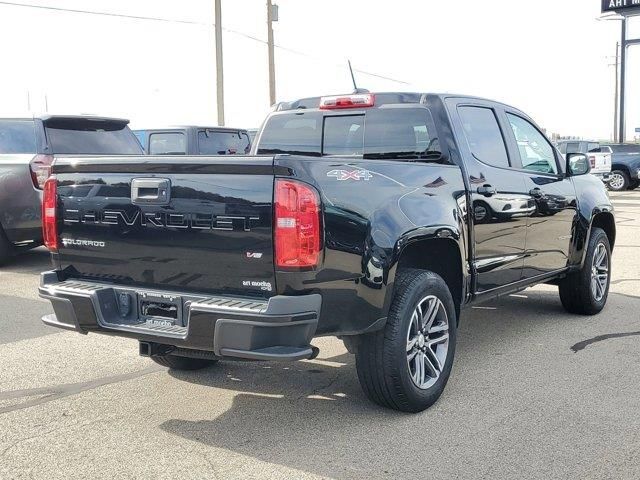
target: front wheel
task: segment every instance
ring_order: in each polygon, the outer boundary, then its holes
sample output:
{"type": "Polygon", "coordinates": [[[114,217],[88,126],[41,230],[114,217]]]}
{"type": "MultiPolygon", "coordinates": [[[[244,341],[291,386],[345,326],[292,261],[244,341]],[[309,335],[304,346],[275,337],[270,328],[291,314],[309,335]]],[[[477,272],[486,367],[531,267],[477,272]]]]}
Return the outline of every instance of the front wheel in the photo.
{"type": "Polygon", "coordinates": [[[457,318],[452,296],[446,284],[440,276],[429,271],[409,269],[398,273],[394,297],[384,330],[361,336],[356,353],[356,367],[360,383],[366,395],[377,404],[400,411],[416,413],[425,410],[436,402],[444,390],[452,368],[456,342],[457,318]]]}
{"type": "Polygon", "coordinates": [[[626,171],[616,170],[612,170],[610,180],[608,186],[609,190],[614,191],[624,191],[628,189],[630,185],[630,180],[629,176],[626,171]]]}
{"type": "Polygon", "coordinates": [[[559,283],[559,293],[563,307],[570,313],[586,315],[595,315],[602,311],[606,303],[609,291],[611,274],[611,250],[609,240],[603,229],[593,227],[588,245],[586,257],[582,269],[570,274],[559,283]]]}

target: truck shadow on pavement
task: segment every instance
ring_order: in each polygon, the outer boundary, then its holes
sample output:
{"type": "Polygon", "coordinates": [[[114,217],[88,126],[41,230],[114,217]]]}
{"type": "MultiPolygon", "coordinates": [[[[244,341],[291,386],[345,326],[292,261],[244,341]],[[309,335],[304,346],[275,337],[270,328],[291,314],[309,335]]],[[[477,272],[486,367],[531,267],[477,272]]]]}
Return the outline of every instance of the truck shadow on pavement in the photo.
{"type": "MultiPolygon", "coordinates": [[[[413,475],[417,460],[429,452],[430,458],[440,458],[437,470],[452,474],[466,469],[452,455],[451,448],[461,444],[486,441],[482,428],[467,422],[484,422],[477,419],[479,409],[486,409],[489,416],[496,407],[478,388],[490,390],[491,395],[502,395],[500,380],[491,385],[478,378],[478,364],[489,358],[498,365],[506,364],[494,355],[514,356],[526,349],[533,350],[536,343],[556,336],[559,328],[563,339],[555,350],[558,356],[571,355],[569,348],[584,327],[584,318],[565,313],[554,291],[533,291],[498,300],[485,306],[483,310],[468,310],[463,315],[454,370],[447,389],[438,403],[428,411],[418,415],[405,414],[384,409],[369,402],[358,385],[354,357],[348,354],[293,364],[224,362],[210,369],[198,372],[169,372],[174,378],[217,389],[236,391],[231,408],[218,416],[198,420],[170,419],[159,426],[163,431],[212,447],[224,449],[272,464],[277,464],[322,476],[345,478],[371,478],[413,475]],[[451,433],[452,440],[446,440],[445,432],[451,433]]],[[[516,400],[510,408],[523,408],[516,400]]]]}
{"type": "Polygon", "coordinates": [[[43,247],[34,249],[21,251],[8,259],[7,263],[0,267],[0,272],[7,273],[16,273],[29,274],[34,273],[39,274],[44,270],[51,270],[51,256],[48,250],[43,247]]]}

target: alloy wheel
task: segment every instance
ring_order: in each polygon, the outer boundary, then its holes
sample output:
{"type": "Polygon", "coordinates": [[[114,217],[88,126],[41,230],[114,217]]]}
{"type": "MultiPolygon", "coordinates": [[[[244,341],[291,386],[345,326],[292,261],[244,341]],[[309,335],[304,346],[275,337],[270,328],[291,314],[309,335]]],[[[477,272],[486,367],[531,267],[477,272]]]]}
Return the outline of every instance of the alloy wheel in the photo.
{"type": "Polygon", "coordinates": [[[602,243],[598,243],[593,257],[591,279],[591,289],[593,297],[597,302],[602,301],[607,291],[609,272],[609,258],[606,246],[602,243]]]}
{"type": "Polygon", "coordinates": [[[427,296],[418,303],[412,315],[407,334],[407,363],[413,383],[419,388],[425,390],[429,388],[438,380],[444,369],[449,347],[449,321],[446,310],[440,299],[435,296],[427,296]]]}
{"type": "Polygon", "coordinates": [[[621,174],[617,173],[613,173],[611,176],[609,183],[610,188],[614,190],[619,190],[623,188],[625,182],[624,178],[621,174]]]}

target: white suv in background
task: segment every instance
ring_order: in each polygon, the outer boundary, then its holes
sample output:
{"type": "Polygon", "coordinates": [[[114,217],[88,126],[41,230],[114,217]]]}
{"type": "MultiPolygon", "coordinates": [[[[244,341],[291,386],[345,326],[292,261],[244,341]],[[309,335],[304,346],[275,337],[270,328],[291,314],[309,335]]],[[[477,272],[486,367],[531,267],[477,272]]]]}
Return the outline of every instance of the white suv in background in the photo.
{"type": "Polygon", "coordinates": [[[591,165],[591,173],[599,178],[605,183],[610,182],[612,167],[612,157],[611,153],[602,153],[599,142],[577,140],[559,141],[557,146],[565,158],[566,154],[577,153],[587,154],[591,165]]]}

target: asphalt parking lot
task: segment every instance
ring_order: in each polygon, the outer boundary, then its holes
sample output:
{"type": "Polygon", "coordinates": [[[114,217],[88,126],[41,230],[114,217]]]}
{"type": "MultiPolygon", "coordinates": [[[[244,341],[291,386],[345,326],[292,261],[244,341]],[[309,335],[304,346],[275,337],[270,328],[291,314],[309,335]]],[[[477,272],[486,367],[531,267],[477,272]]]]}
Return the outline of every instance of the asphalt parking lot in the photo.
{"type": "Polygon", "coordinates": [[[291,364],[223,362],[210,369],[192,373],[170,372],[137,355],[136,341],[64,332],[43,326],[38,317],[51,311],[49,304],[37,298],[37,274],[48,267],[48,254],[40,248],[0,269],[0,478],[257,478],[501,478],[640,479],[640,261],[640,191],[612,195],[617,210],[618,234],[609,304],[603,314],[589,319],[564,313],[555,288],[543,285],[466,312],[463,318],[453,374],[445,394],[433,408],[416,416],[385,410],[367,402],[357,382],[353,359],[336,339],[317,339],[321,352],[319,359],[291,364]]]}

